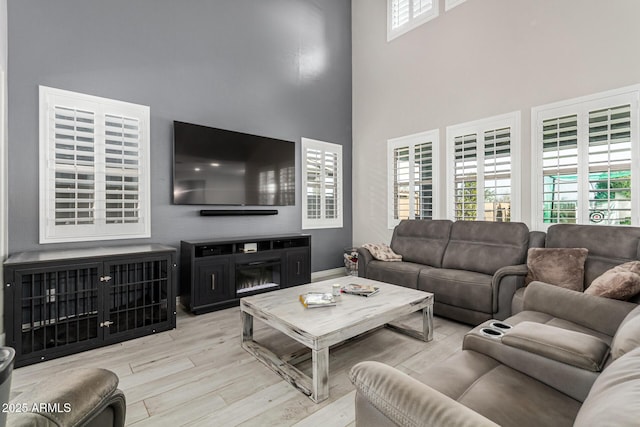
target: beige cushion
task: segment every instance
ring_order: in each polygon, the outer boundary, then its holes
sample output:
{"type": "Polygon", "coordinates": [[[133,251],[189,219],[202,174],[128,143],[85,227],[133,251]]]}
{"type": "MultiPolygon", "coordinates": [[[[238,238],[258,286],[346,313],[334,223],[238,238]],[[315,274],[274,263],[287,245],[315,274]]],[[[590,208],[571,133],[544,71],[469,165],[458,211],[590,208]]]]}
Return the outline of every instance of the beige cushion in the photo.
{"type": "Polygon", "coordinates": [[[586,294],[621,300],[628,300],[636,295],[640,292],[640,261],[631,261],[612,268],[595,279],[585,291],[586,294]]]}
{"type": "Polygon", "coordinates": [[[533,281],[539,281],[578,291],[583,291],[584,271],[584,264],[588,254],[588,250],[584,248],[530,248],[528,251],[527,261],[528,273],[525,279],[525,285],[533,281]]]}

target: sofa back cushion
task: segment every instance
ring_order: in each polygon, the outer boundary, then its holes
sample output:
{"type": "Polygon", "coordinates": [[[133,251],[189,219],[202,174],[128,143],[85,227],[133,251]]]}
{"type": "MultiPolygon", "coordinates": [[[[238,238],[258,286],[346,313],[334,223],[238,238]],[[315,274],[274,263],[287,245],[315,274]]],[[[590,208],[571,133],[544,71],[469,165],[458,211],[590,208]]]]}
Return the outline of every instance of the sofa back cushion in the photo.
{"type": "Polygon", "coordinates": [[[492,275],[501,267],[513,265],[524,264],[528,247],[529,233],[528,227],[524,223],[510,222],[464,221],[457,221],[452,225],[450,240],[445,252],[442,266],[446,268],[473,271],[492,275]]]}
{"type": "Polygon", "coordinates": [[[611,354],[612,360],[615,360],[639,347],[640,347],[640,306],[638,306],[627,315],[621,323],[611,343],[611,354]]]}
{"type": "Polygon", "coordinates": [[[549,227],[546,238],[546,248],[588,248],[588,255],[585,263],[584,288],[588,287],[594,279],[613,267],[626,262],[640,259],[640,227],[598,226],[590,225],[556,224],[549,227]]]}
{"type": "Polygon", "coordinates": [[[636,426],[640,417],[640,366],[640,347],[613,362],[598,376],[578,413],[574,423],[574,427],[593,426],[636,426]]]}
{"type": "Polygon", "coordinates": [[[404,261],[427,265],[434,267],[442,267],[442,260],[444,251],[448,244],[451,230],[452,222],[448,220],[403,220],[395,227],[390,246],[394,252],[402,256],[404,261]]]}

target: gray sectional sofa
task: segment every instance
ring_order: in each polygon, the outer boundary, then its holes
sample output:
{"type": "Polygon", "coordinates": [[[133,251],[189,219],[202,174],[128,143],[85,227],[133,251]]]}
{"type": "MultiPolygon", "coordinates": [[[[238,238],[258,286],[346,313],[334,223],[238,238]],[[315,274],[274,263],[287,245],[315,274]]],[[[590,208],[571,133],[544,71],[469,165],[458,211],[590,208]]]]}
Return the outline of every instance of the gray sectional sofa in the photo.
{"type": "Polygon", "coordinates": [[[403,220],[394,230],[390,246],[397,253],[403,256],[403,262],[391,262],[375,260],[367,249],[359,248],[359,276],[434,293],[434,314],[475,325],[491,318],[503,319],[511,315],[511,302],[516,289],[522,286],[527,271],[525,263],[528,248],[532,245],[542,246],[544,234],[531,234],[524,223],[505,223],[477,221],[421,220],[403,220]]]}
{"type": "Polygon", "coordinates": [[[640,308],[635,304],[598,297],[533,281],[527,288],[523,302],[525,310],[504,321],[512,329],[502,329],[502,336],[488,336],[483,333],[489,322],[475,328],[465,336],[462,350],[415,378],[409,376],[389,366],[375,362],[362,362],[352,368],[350,376],[356,387],[356,426],[518,426],[636,426],[640,417],[640,319],[640,308]]]}
{"type": "MultiPolygon", "coordinates": [[[[353,367],[350,376],[356,387],[356,426],[463,426],[576,426],[609,425],[619,427],[636,426],[640,417],[640,317],[639,295],[630,301],[614,300],[535,281],[524,287],[521,279],[526,272],[526,259],[503,258],[513,265],[499,267],[491,279],[491,287],[484,285],[485,292],[498,292],[497,307],[492,313],[498,321],[485,319],[465,336],[462,350],[414,378],[391,367],[375,362],[363,362],[353,367]],[[505,291],[513,296],[510,317],[501,317],[506,311],[500,293],[505,291]],[[513,278],[495,288],[501,275],[513,278]]],[[[392,265],[373,260],[367,252],[361,252],[364,261],[359,273],[382,280],[435,292],[436,305],[440,292],[446,308],[438,313],[471,323],[489,312],[481,311],[472,316],[459,316],[460,311],[447,310],[446,304],[462,304],[467,311],[470,305],[463,298],[456,300],[442,288],[443,283],[428,283],[440,274],[457,281],[465,276],[449,270],[455,267],[476,272],[478,262],[484,263],[486,259],[458,244],[461,237],[466,238],[468,247],[485,247],[486,257],[497,256],[492,245],[503,246],[505,239],[515,253],[518,241],[524,247],[523,234],[504,235],[509,229],[498,230],[489,238],[480,230],[466,224],[452,223],[448,241],[444,239],[446,224],[440,221],[400,223],[394,232],[391,247],[403,254],[408,265],[392,265]],[[416,257],[427,252],[435,240],[439,251],[432,251],[432,259],[416,257]],[[462,260],[457,263],[445,258],[450,246],[453,254],[462,260]],[[443,255],[440,264],[433,263],[440,251],[443,255]],[[407,272],[418,270],[417,277],[407,272]],[[436,225],[439,238],[434,240],[436,225]],[[427,265],[425,269],[412,264],[427,265]]],[[[550,227],[547,232],[529,232],[526,246],[553,248],[588,248],[584,269],[584,289],[588,288],[597,276],[617,265],[640,259],[640,228],[557,224],[550,227]]],[[[473,284],[462,281],[450,290],[475,298],[473,284]]],[[[487,223],[479,223],[474,227],[490,229],[487,223]]]]}
{"type": "MultiPolygon", "coordinates": [[[[524,223],[501,223],[477,221],[421,220],[403,220],[394,230],[390,246],[397,253],[403,256],[403,262],[376,261],[368,250],[359,247],[359,276],[431,292],[435,295],[434,314],[474,325],[490,319],[504,319],[523,310],[524,278],[527,273],[526,259],[528,249],[533,247],[550,248],[587,248],[588,254],[584,268],[584,289],[588,287],[594,279],[612,267],[629,261],[640,260],[640,228],[608,226],[557,224],[550,226],[546,232],[530,231],[524,223]]],[[[633,302],[640,303],[640,295],[633,298],[633,302]]]]}

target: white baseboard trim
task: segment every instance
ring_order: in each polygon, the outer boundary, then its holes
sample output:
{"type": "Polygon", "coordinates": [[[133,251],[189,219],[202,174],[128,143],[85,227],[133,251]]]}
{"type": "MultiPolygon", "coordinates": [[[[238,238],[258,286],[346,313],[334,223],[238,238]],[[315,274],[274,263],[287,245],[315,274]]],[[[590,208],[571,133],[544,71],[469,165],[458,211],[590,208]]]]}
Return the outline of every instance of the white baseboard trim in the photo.
{"type": "Polygon", "coordinates": [[[311,282],[320,281],[331,277],[340,276],[345,276],[346,274],[344,266],[332,269],[312,272],[311,277],[311,282]]]}

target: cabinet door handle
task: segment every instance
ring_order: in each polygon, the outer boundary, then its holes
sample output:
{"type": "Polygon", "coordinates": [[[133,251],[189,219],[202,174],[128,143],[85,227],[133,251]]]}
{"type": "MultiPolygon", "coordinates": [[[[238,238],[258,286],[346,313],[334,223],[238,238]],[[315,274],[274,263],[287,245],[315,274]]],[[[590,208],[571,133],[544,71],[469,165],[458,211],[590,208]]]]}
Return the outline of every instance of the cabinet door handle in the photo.
{"type": "Polygon", "coordinates": [[[297,261],[297,273],[295,274],[299,275],[300,273],[300,269],[301,265],[300,261],[297,261]]]}
{"type": "Polygon", "coordinates": [[[211,274],[211,290],[214,291],[215,289],[215,273],[213,274],[211,274]]]}

